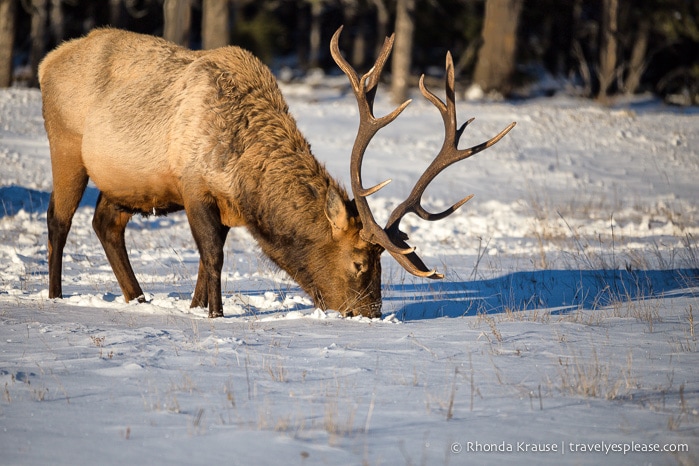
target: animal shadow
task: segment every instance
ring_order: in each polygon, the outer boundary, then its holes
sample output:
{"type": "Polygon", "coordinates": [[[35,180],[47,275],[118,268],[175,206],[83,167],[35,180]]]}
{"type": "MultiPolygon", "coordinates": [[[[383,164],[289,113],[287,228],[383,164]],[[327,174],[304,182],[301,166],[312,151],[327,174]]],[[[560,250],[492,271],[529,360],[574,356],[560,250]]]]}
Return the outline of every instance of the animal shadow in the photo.
{"type": "MultiPolygon", "coordinates": [[[[15,185],[0,187],[0,219],[9,216],[13,216],[22,211],[32,214],[46,212],[50,198],[50,192],[41,191],[15,185]]],[[[90,206],[94,207],[100,191],[91,186],[88,186],[80,202],[80,207],[90,206]]]]}
{"type": "Polygon", "coordinates": [[[638,271],[616,270],[550,270],[513,272],[497,278],[457,282],[435,282],[387,286],[385,301],[396,303],[396,317],[402,320],[416,320],[443,317],[459,317],[467,315],[487,314],[539,309],[547,309],[556,314],[564,314],[572,311],[597,309],[614,303],[670,296],[697,296],[699,283],[699,269],[671,269],[638,271]]]}

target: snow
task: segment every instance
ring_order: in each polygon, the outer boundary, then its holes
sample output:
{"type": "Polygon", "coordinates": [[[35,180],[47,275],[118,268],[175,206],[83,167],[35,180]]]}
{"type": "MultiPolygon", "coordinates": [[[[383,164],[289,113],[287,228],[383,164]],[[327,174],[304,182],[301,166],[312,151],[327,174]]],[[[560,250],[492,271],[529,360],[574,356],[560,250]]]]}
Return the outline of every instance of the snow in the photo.
{"type": "MultiPolygon", "coordinates": [[[[446,171],[428,189],[425,204],[436,211],[473,192],[477,196],[449,219],[429,224],[411,216],[402,223],[425,263],[447,273],[444,281],[425,281],[406,274],[388,254],[383,259],[384,316],[380,319],[350,318],[317,309],[293,281],[264,258],[247,232],[232,230],[227,243],[223,279],[225,319],[209,320],[205,310],[188,308],[197,273],[198,255],[183,213],[157,218],[134,218],[126,232],[130,258],[150,302],[143,304],[125,303],[90,223],[97,191],[91,185],[75,217],[65,253],[64,299],[48,300],[46,208],[51,188],[50,161],[38,90],[0,90],[0,447],[3,464],[182,464],[222,462],[226,464],[699,464],[699,359],[696,334],[699,317],[699,215],[697,202],[699,170],[699,115],[695,109],[675,110],[643,96],[607,107],[568,97],[498,102],[458,101],[459,121],[476,116],[461,145],[481,143],[514,120],[518,126],[493,148],[446,171]]],[[[418,94],[403,115],[375,138],[365,159],[364,176],[366,186],[391,178],[393,182],[370,200],[378,220],[385,220],[442,144],[442,123],[436,110],[418,94]]],[[[283,87],[293,114],[316,154],[345,185],[349,185],[349,154],[357,123],[356,107],[345,87],[295,84],[283,87]]],[[[393,109],[380,90],[376,113],[393,109]]]]}

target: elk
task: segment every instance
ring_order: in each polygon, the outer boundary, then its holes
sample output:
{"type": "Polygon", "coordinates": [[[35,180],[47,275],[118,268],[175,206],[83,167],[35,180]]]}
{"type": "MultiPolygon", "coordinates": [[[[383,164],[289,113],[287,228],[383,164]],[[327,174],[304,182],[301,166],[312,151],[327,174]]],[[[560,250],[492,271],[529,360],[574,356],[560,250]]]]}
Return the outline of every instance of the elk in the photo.
{"type": "Polygon", "coordinates": [[[347,316],[381,317],[381,254],[385,249],[409,272],[420,277],[440,278],[444,275],[426,267],[399,228],[402,217],[411,212],[427,220],[444,219],[472,197],[466,197],[442,213],[429,213],[420,205],[422,193],[433,178],[446,167],[494,145],[514,126],[514,122],[493,138],[469,149],[457,150],[458,140],[468,123],[456,129],[453,62],[447,54],[446,104],[420,83],[421,93],[439,109],[446,127],[445,142],[439,154],[418,181],[408,198],[393,211],[384,229],[376,223],[366,199],[391,180],[368,189],[362,185],[361,167],[365,149],[377,131],[397,118],[410,101],[405,102],[388,115],[375,119],[372,108],[380,74],[393,45],[393,37],[387,38],[374,67],[361,78],[342,56],[338,44],[341,27],[331,39],[331,54],[350,82],[359,106],[360,124],[351,155],[351,185],[354,201],[312,154],[308,143],[298,129],[270,70],[250,53],[234,46],[205,51],[191,51],[159,38],[113,29],[97,29],[85,37],[64,43],[45,57],[39,68],[45,126],[50,146],[53,186],[47,213],[48,237],[49,298],[62,298],[62,255],[72,220],[89,178],[100,190],[92,223],[127,302],[146,300],[131,266],[125,246],[125,227],[134,213],[162,215],[184,209],[200,256],[198,275],[190,306],[207,307],[210,318],[223,316],[221,281],[225,241],[230,227],[247,227],[265,254],[301,286],[321,309],[335,309],[347,316]]]}

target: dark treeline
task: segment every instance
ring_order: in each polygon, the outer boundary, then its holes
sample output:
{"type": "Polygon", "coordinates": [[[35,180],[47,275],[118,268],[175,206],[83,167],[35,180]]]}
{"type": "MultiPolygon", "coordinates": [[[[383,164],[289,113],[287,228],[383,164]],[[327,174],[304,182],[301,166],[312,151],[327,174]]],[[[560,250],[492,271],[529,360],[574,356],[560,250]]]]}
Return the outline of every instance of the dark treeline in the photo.
{"type": "Polygon", "coordinates": [[[192,48],[210,48],[233,43],[251,50],[285,79],[299,78],[314,68],[337,72],[328,52],[329,37],[341,25],[345,25],[341,47],[357,70],[370,67],[385,35],[397,32],[393,61],[389,64],[392,92],[399,101],[407,86],[416,86],[418,75],[439,76],[443,71],[445,52],[451,50],[461,90],[474,83],[487,94],[510,96],[552,93],[565,87],[567,91],[604,101],[616,95],[651,92],[679,105],[699,104],[699,0],[257,0],[0,0],[0,88],[14,84],[36,86],[36,68],[43,55],[62,41],[83,35],[94,27],[111,26],[162,36],[192,48]]]}

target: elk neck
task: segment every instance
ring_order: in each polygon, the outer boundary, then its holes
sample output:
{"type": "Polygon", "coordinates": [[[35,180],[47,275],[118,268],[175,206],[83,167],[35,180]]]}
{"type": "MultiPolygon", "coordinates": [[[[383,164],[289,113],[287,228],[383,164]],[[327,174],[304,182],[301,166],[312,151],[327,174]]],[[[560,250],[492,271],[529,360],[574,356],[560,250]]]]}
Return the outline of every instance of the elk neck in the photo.
{"type": "Polygon", "coordinates": [[[334,188],[348,205],[348,194],[329,174],[324,166],[312,155],[310,146],[299,130],[273,77],[266,67],[261,67],[253,79],[241,74],[223,75],[218,84],[221,89],[215,111],[216,119],[212,124],[216,140],[211,142],[213,163],[222,165],[227,196],[244,224],[255,238],[266,255],[313,296],[316,271],[321,269],[322,257],[333,252],[332,230],[325,213],[327,191],[334,188]]]}

